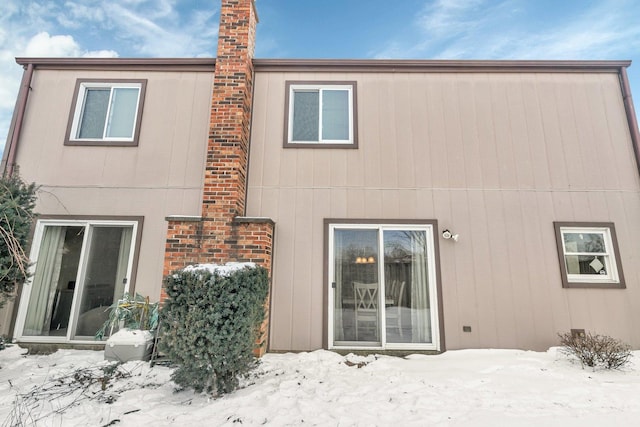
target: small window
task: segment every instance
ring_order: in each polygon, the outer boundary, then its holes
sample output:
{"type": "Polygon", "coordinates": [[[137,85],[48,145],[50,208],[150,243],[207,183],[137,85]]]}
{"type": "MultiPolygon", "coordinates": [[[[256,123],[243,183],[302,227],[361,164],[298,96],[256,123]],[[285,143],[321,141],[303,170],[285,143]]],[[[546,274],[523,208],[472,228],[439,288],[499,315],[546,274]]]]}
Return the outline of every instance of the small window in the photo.
{"type": "Polygon", "coordinates": [[[107,82],[90,80],[79,80],[77,84],[73,103],[74,107],[67,132],[66,145],[115,145],[120,146],[137,145],[146,81],[120,80],[107,82]]]}
{"type": "Polygon", "coordinates": [[[356,86],[355,82],[287,82],[286,104],[285,147],[296,147],[357,148],[356,137],[355,91],[356,86]]]}
{"type": "Polygon", "coordinates": [[[610,223],[565,223],[555,222],[555,229],[563,283],[563,287],[606,287],[621,288],[625,287],[614,225],[610,223]]]}

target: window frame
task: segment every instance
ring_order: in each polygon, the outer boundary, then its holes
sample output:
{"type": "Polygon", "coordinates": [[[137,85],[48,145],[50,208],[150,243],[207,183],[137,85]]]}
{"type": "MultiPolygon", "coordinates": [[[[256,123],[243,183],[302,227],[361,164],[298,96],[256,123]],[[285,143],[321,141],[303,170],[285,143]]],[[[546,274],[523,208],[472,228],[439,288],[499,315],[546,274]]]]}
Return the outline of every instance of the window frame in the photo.
{"type": "MultiPolygon", "coordinates": [[[[284,137],[283,148],[335,148],[358,149],[357,102],[357,81],[285,81],[285,88],[284,137]],[[343,142],[340,140],[323,140],[319,134],[319,141],[296,141],[292,140],[293,134],[293,114],[294,100],[293,93],[297,90],[316,90],[320,91],[327,90],[336,90],[334,89],[348,90],[349,94],[349,139],[343,142]]],[[[321,122],[322,118],[320,104],[319,125],[319,132],[322,132],[321,122]]]]}
{"type": "Polygon", "coordinates": [[[64,145],[75,146],[138,146],[147,81],[146,79],[77,79],[72,101],[69,119],[65,137],[64,145]],[[80,122],[84,108],[85,94],[89,88],[106,88],[110,88],[111,92],[115,88],[138,88],[139,90],[133,129],[133,135],[129,138],[115,138],[111,137],[95,138],[77,138],[80,122]]]}
{"type": "MultiPolygon", "coordinates": [[[[68,332],[64,335],[53,336],[47,335],[25,335],[24,331],[31,294],[35,271],[37,266],[38,258],[41,254],[43,236],[46,227],[67,227],[72,226],[83,227],[87,232],[91,227],[110,226],[121,227],[132,226],[132,236],[130,260],[127,269],[129,279],[124,288],[125,293],[135,294],[143,226],[144,216],[117,216],[95,215],[40,215],[33,225],[31,239],[30,258],[32,262],[29,269],[31,275],[27,281],[22,287],[19,294],[18,305],[13,332],[15,341],[19,342],[40,343],[99,344],[105,341],[80,339],[70,336],[78,321],[77,304],[77,295],[78,291],[74,290],[72,310],[70,314],[68,332]]],[[[88,250],[86,246],[90,242],[88,238],[82,244],[82,252],[77,275],[85,276],[86,272],[85,254],[88,250]]]]}
{"type": "MultiPolygon", "coordinates": [[[[433,351],[442,352],[446,351],[443,308],[443,295],[441,278],[438,221],[421,219],[366,219],[344,218],[326,218],[323,220],[324,230],[323,243],[324,247],[323,272],[323,348],[328,349],[343,350],[424,351],[433,351]],[[334,324],[335,320],[332,313],[332,306],[334,295],[332,283],[335,271],[333,265],[335,234],[337,229],[351,229],[388,231],[401,230],[410,230],[425,231],[430,254],[427,260],[428,265],[430,302],[432,302],[431,311],[432,343],[388,343],[385,338],[381,340],[380,345],[349,345],[354,342],[336,342],[334,334],[334,324]]],[[[381,324],[381,337],[385,336],[386,325],[381,324]]],[[[383,253],[383,239],[378,241],[380,252],[383,253]]]]}
{"type": "Polygon", "coordinates": [[[622,289],[626,288],[626,286],[620,256],[620,252],[615,229],[615,225],[611,222],[554,222],[555,233],[562,284],[562,288],[589,288],[622,289]],[[602,234],[604,238],[605,248],[605,252],[597,254],[605,257],[605,264],[608,273],[602,277],[600,275],[570,274],[567,269],[566,260],[567,252],[565,248],[563,235],[567,233],[581,233],[579,232],[602,234]]]}

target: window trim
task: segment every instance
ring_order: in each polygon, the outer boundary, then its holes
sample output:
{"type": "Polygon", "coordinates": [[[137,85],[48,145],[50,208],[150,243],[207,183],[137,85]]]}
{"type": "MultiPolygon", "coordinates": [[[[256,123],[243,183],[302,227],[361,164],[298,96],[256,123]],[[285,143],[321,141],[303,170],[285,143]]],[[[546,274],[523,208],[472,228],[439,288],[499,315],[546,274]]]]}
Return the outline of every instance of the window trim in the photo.
{"type": "Polygon", "coordinates": [[[557,249],[563,288],[592,288],[615,289],[624,289],[626,286],[620,256],[620,252],[614,223],[610,222],[554,222],[557,249]],[[576,280],[578,275],[569,275],[566,266],[563,233],[571,230],[584,231],[603,232],[605,237],[605,244],[610,244],[611,248],[606,248],[610,263],[613,270],[613,275],[604,279],[599,279],[596,275],[588,280],[576,280]]]}
{"type": "Polygon", "coordinates": [[[283,143],[283,148],[333,148],[354,149],[358,149],[357,90],[357,81],[291,81],[287,80],[285,84],[284,138],[283,143]],[[347,88],[350,92],[350,131],[351,141],[342,143],[316,141],[302,142],[289,141],[292,130],[293,121],[291,119],[293,112],[292,94],[294,90],[299,88],[310,89],[327,89],[338,88],[342,89],[347,88]]]}
{"type": "Polygon", "coordinates": [[[138,146],[147,83],[147,79],[77,79],[72,100],[70,113],[65,138],[64,145],[71,146],[138,146]],[[132,138],[87,139],[80,139],[73,136],[77,133],[80,118],[82,110],[85,92],[87,87],[99,87],[97,86],[111,87],[127,87],[136,86],[140,88],[136,115],[133,134],[132,138]]]}

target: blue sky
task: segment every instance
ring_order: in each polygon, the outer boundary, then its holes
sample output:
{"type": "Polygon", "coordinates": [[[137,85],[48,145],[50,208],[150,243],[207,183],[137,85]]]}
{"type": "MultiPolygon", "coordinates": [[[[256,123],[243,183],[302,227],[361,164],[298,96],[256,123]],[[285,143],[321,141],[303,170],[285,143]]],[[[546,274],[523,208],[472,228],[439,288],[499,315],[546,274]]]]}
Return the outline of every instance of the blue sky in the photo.
{"type": "MultiPolygon", "coordinates": [[[[439,59],[630,59],[635,62],[628,70],[637,112],[640,104],[640,2],[636,0],[394,0],[256,0],[260,22],[257,35],[256,58],[384,58],[439,59]]],[[[5,141],[22,73],[14,58],[18,56],[137,57],[203,57],[215,55],[220,0],[1,0],[0,5],[0,150],[5,141]]]]}

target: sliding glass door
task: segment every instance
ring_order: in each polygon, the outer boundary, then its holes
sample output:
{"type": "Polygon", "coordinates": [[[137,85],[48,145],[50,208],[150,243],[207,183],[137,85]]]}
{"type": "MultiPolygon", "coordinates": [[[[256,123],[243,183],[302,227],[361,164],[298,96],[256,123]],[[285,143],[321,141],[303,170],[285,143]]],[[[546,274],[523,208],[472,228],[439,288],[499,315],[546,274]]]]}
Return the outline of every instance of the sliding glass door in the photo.
{"type": "Polygon", "coordinates": [[[93,340],[94,335],[107,318],[109,306],[122,296],[127,289],[132,268],[135,239],[138,223],[129,221],[43,221],[37,224],[32,253],[34,264],[33,275],[30,281],[24,286],[18,320],[18,328],[22,338],[39,341],[93,340]]]}
{"type": "Polygon", "coordinates": [[[432,225],[404,225],[330,224],[329,229],[329,299],[330,346],[334,348],[347,347],[360,348],[364,347],[398,349],[408,348],[417,349],[438,349],[435,259],[432,225]]]}

